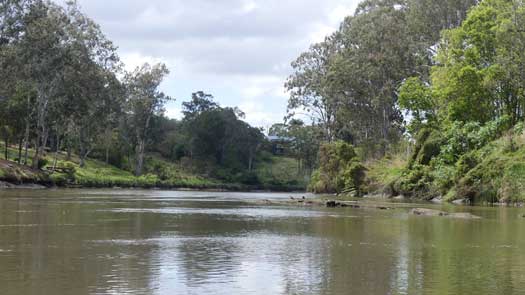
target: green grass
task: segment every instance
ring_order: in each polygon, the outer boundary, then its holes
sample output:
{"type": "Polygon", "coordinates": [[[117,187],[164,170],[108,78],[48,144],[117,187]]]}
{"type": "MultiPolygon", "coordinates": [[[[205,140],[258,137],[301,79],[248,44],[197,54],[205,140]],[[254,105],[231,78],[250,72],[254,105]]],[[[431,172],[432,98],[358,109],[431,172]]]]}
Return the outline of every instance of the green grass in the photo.
{"type": "MultiPolygon", "coordinates": [[[[144,175],[139,177],[130,172],[94,159],[86,159],[84,167],[80,168],[78,157],[73,155],[71,161],[66,161],[66,153],[59,153],[57,159],[57,167],[62,168],[66,167],[71,168],[72,173],[55,172],[49,175],[49,179],[58,186],[101,187],[151,188],[155,187],[162,188],[225,189],[230,190],[270,189],[277,190],[298,190],[306,186],[304,177],[300,176],[296,173],[297,163],[294,159],[285,157],[271,157],[270,161],[258,163],[255,167],[255,172],[259,178],[261,185],[251,186],[234,183],[228,183],[215,179],[195,174],[182,168],[179,163],[173,163],[155,154],[147,155],[144,175]]],[[[23,179],[27,182],[36,181],[35,175],[20,175],[24,172],[7,171],[0,166],[0,180],[15,179],[23,179]]],[[[9,161],[14,161],[18,156],[18,150],[14,147],[8,147],[9,161]]],[[[45,168],[49,168],[53,166],[54,153],[48,153],[44,158],[49,162],[45,168]]],[[[35,151],[29,150],[29,161],[33,155],[35,151]]],[[[0,150],[4,150],[4,146],[0,144],[0,150]]]]}
{"type": "Polygon", "coordinates": [[[395,155],[397,156],[386,157],[379,160],[374,160],[364,164],[367,169],[366,175],[367,181],[366,179],[367,185],[366,190],[370,193],[383,193],[387,190],[389,185],[399,178],[402,174],[407,165],[407,161],[404,156],[395,155]]]}
{"type": "Polygon", "coordinates": [[[464,175],[460,177],[460,179],[453,189],[457,193],[453,198],[450,193],[448,196],[450,200],[467,197],[471,198],[475,203],[487,202],[491,203],[496,202],[507,202],[512,203],[521,202],[525,202],[525,136],[522,134],[513,136],[507,135],[490,143],[476,152],[479,160],[478,164],[464,175]]]}
{"type": "Polygon", "coordinates": [[[297,189],[306,188],[309,178],[308,174],[298,170],[298,161],[291,157],[267,155],[267,158],[255,164],[255,172],[260,182],[264,186],[284,186],[294,187],[297,189]]]}

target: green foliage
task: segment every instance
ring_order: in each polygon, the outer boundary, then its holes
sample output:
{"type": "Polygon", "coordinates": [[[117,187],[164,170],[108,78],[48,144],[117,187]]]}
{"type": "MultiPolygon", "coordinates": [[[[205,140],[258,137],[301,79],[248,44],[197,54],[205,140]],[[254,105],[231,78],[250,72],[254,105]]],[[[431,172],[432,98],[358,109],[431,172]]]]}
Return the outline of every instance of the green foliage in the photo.
{"type": "Polygon", "coordinates": [[[47,159],[43,158],[42,158],[38,160],[37,168],[39,169],[43,169],[49,162],[47,159]]]}
{"type": "Polygon", "coordinates": [[[482,124],[475,122],[453,122],[443,131],[434,130],[426,128],[422,129],[418,135],[417,142],[407,169],[394,185],[394,193],[426,199],[445,195],[452,190],[458,195],[474,199],[482,196],[486,198],[492,194],[492,200],[496,197],[494,192],[498,189],[491,185],[484,185],[481,194],[477,189],[482,187],[473,188],[475,184],[480,184],[481,179],[488,177],[484,171],[480,176],[481,169],[477,172],[484,158],[491,153],[491,143],[503,135],[509,127],[509,118],[504,116],[493,121],[482,124]]]}
{"type": "Polygon", "coordinates": [[[321,145],[319,153],[319,168],[312,174],[309,189],[316,193],[345,193],[352,192],[360,196],[365,177],[366,169],[360,162],[352,145],[341,141],[332,143],[326,143],[321,145]]]}
{"type": "Polygon", "coordinates": [[[432,87],[441,107],[441,117],[450,121],[475,122],[485,123],[506,114],[512,124],[517,123],[522,116],[524,98],[521,83],[523,76],[522,68],[525,64],[525,33],[522,29],[525,19],[525,11],[523,4],[504,0],[485,0],[470,11],[467,18],[460,27],[444,32],[440,48],[437,55],[438,66],[433,67],[432,74],[432,87]]]}
{"type": "Polygon", "coordinates": [[[322,42],[311,45],[310,49],[302,54],[292,63],[293,71],[285,85],[291,93],[288,107],[289,115],[293,116],[296,111],[309,113],[323,131],[324,139],[329,141],[338,139],[350,142],[365,149],[368,157],[384,155],[388,148],[401,139],[404,132],[403,119],[399,106],[413,115],[414,120],[408,129],[414,136],[422,126],[437,117],[437,109],[441,105],[434,100],[434,94],[428,82],[436,44],[439,40],[441,29],[457,27],[465,17],[468,10],[478,0],[445,0],[441,1],[423,0],[368,0],[361,2],[354,15],[346,17],[338,30],[322,42]],[[401,93],[397,90],[402,83],[401,93]]]}
{"type": "Polygon", "coordinates": [[[393,191],[392,186],[402,175],[407,166],[407,162],[406,155],[400,153],[393,155],[388,155],[380,159],[369,161],[366,165],[367,170],[365,183],[366,187],[364,191],[371,194],[382,194],[391,195],[393,191]]]}
{"type": "Polygon", "coordinates": [[[462,122],[455,122],[450,125],[444,135],[446,142],[441,149],[440,160],[447,164],[454,164],[463,155],[474,150],[479,149],[503,134],[503,132],[509,128],[509,117],[504,116],[483,125],[476,122],[460,123],[462,122]]]}
{"type": "Polygon", "coordinates": [[[432,123],[436,119],[434,111],[435,111],[436,107],[433,100],[430,87],[424,84],[419,77],[411,77],[403,83],[399,90],[399,98],[398,102],[400,107],[408,113],[413,118],[408,127],[409,132],[414,135],[426,124],[432,123]]]}

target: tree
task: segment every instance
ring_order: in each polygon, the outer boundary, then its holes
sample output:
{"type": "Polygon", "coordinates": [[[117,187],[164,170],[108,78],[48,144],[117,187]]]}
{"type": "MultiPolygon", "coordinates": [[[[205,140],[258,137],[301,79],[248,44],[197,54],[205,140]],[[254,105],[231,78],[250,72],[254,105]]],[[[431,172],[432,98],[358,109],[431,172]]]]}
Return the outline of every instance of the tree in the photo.
{"type": "Polygon", "coordinates": [[[215,109],[219,107],[219,105],[213,101],[213,95],[205,93],[203,91],[199,91],[192,94],[191,101],[185,102],[182,103],[183,109],[183,114],[186,119],[190,119],[197,115],[201,114],[203,112],[215,109]]]}
{"type": "Polygon", "coordinates": [[[115,115],[120,111],[122,92],[120,83],[114,74],[120,70],[120,62],[116,52],[116,47],[104,36],[98,25],[81,13],[76,3],[72,2],[67,5],[66,13],[70,20],[71,25],[67,27],[70,40],[66,48],[66,55],[69,61],[64,69],[63,82],[66,88],[62,96],[63,100],[58,103],[56,109],[58,113],[53,116],[55,127],[57,152],[59,148],[60,139],[65,129],[60,127],[72,123],[77,132],[78,150],[81,168],[85,165],[85,160],[94,148],[100,136],[106,133],[108,127],[115,125],[115,115]],[[66,110],[66,117],[62,114],[66,110]]]}
{"type": "Polygon", "coordinates": [[[433,122],[436,118],[436,109],[435,102],[432,97],[430,86],[424,84],[418,77],[413,77],[406,80],[399,89],[399,105],[403,111],[404,109],[411,120],[408,129],[412,136],[416,136],[420,129],[425,125],[433,122]]]}
{"type": "Polygon", "coordinates": [[[260,130],[241,120],[245,114],[237,108],[223,107],[213,101],[213,96],[200,91],[193,94],[191,100],[183,103],[183,110],[184,118],[182,124],[182,133],[187,135],[187,152],[193,160],[200,164],[204,163],[216,165],[216,169],[212,168],[218,177],[233,181],[238,181],[231,175],[252,171],[258,151],[265,138],[260,130]],[[227,176],[224,172],[228,171],[227,176]]]}
{"type": "Polygon", "coordinates": [[[292,64],[294,72],[288,79],[286,86],[290,92],[289,107],[291,115],[303,109],[313,117],[313,122],[320,125],[325,131],[327,140],[339,139],[366,147],[367,151],[379,148],[382,155],[389,144],[394,143],[400,138],[403,132],[403,118],[398,105],[398,89],[408,77],[418,77],[423,81],[428,82],[436,45],[439,40],[441,29],[458,26],[464,18],[468,9],[478,1],[472,0],[367,0],[360,3],[354,15],[345,18],[338,31],[331,35],[323,42],[315,44],[292,64]]]}
{"type": "Polygon", "coordinates": [[[308,51],[300,55],[292,64],[294,72],[287,80],[285,86],[290,93],[290,98],[288,104],[289,118],[293,117],[298,112],[305,111],[314,122],[318,123],[324,130],[326,140],[330,141],[334,139],[334,125],[336,121],[337,109],[337,100],[333,93],[327,84],[329,65],[333,56],[338,52],[337,35],[331,35],[322,42],[312,45],[308,51]]]}
{"type": "Polygon", "coordinates": [[[322,129],[317,124],[306,125],[301,119],[292,119],[287,124],[279,123],[273,125],[269,131],[269,135],[273,135],[287,138],[290,140],[291,154],[298,160],[298,172],[301,173],[310,174],[317,164],[317,156],[320,145],[324,138],[322,129]]]}
{"type": "Polygon", "coordinates": [[[437,59],[437,63],[432,72],[432,85],[442,119],[450,121],[460,121],[464,122],[473,121],[483,123],[493,120],[502,116],[509,116],[513,125],[523,117],[525,98],[523,81],[525,77],[525,31],[523,27],[525,23],[525,7],[518,1],[496,0],[486,0],[472,10],[461,26],[443,33],[444,38],[440,44],[437,59]]]}
{"type": "Polygon", "coordinates": [[[68,36],[66,30],[68,18],[61,7],[53,4],[41,1],[37,1],[30,9],[25,19],[25,29],[22,39],[16,43],[16,53],[24,72],[36,91],[35,111],[36,127],[35,154],[33,158],[33,167],[38,168],[39,161],[44,151],[44,148],[47,143],[49,132],[49,111],[55,101],[54,99],[60,91],[64,63],[66,62],[64,44],[68,43],[68,36]]]}
{"type": "Polygon", "coordinates": [[[169,73],[166,65],[160,64],[150,65],[147,63],[142,66],[137,68],[132,72],[126,74],[125,81],[127,89],[128,98],[128,107],[131,115],[130,119],[134,129],[137,143],[136,152],[135,175],[139,176],[142,174],[144,163],[144,157],[149,128],[153,116],[163,112],[165,103],[172,99],[158,89],[162,81],[169,73]]]}

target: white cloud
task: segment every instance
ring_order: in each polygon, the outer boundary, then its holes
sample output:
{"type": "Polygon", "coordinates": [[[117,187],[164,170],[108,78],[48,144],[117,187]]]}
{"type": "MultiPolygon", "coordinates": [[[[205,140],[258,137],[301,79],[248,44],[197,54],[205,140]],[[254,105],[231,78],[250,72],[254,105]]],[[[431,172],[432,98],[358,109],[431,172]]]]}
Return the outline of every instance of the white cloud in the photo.
{"type": "Polygon", "coordinates": [[[145,63],[154,64],[163,62],[165,63],[167,62],[163,59],[159,57],[155,57],[151,56],[143,55],[138,52],[129,52],[131,53],[127,53],[121,54],[121,59],[123,62],[127,71],[132,71],[136,68],[139,67],[145,63]]]}
{"type": "Polygon", "coordinates": [[[254,1],[248,0],[250,1],[244,1],[244,2],[241,9],[241,13],[244,14],[250,13],[257,9],[258,8],[258,4],[254,1]]]}
{"type": "MultiPolygon", "coordinates": [[[[78,0],[86,13],[102,26],[103,31],[119,46],[119,53],[126,64],[126,69],[131,70],[145,62],[153,63],[162,62],[167,64],[171,72],[162,86],[164,92],[178,99],[175,103],[167,104],[167,116],[180,118],[180,103],[190,98],[192,92],[202,90],[213,93],[220,104],[227,106],[238,106],[245,111],[248,123],[262,126],[281,121],[286,111],[288,95],[282,87],[291,70],[290,63],[313,42],[321,41],[336,29],[345,16],[352,13],[359,0],[223,0],[219,1],[201,0],[78,0]]],[[[66,0],[55,0],[62,3],[66,0]]]]}

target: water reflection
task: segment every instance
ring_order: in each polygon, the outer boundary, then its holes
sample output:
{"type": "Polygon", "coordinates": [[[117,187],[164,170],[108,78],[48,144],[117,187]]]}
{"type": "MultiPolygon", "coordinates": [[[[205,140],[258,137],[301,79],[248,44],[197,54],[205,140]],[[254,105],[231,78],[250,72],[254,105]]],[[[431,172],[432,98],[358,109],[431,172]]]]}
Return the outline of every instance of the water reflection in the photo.
{"type": "Polygon", "coordinates": [[[467,208],[485,219],[479,220],[459,220],[409,216],[406,209],[385,211],[375,210],[269,207],[248,205],[239,199],[286,198],[290,195],[243,194],[189,192],[56,190],[52,191],[14,191],[0,192],[0,294],[518,294],[525,286],[525,221],[520,216],[520,209],[506,208],[467,208]]]}

